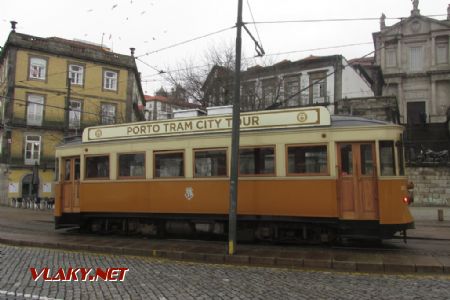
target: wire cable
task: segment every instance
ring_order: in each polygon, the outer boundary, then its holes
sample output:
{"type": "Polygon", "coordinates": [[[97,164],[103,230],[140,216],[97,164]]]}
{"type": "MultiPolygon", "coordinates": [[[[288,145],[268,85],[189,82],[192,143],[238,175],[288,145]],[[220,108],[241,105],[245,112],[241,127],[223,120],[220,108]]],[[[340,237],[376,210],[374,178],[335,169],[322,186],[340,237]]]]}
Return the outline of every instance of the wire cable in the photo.
{"type": "Polygon", "coordinates": [[[258,39],[259,43],[262,49],[263,48],[264,48],[261,40],[259,32],[256,25],[253,13],[250,5],[249,0],[247,0],[247,5],[252,19],[253,23],[258,39]]]}
{"type": "Polygon", "coordinates": [[[217,34],[233,29],[236,26],[232,26],[226,28],[215,31],[204,35],[196,37],[183,41],[164,47],[156,50],[150,51],[140,55],[134,57],[138,58],[163,51],[169,49],[198,40],[217,34]]]}
{"type": "MultiPolygon", "coordinates": [[[[362,18],[340,18],[318,19],[311,19],[289,20],[278,20],[270,21],[248,22],[245,23],[249,24],[275,24],[298,23],[309,23],[332,22],[340,22],[363,21],[371,21],[378,20],[381,18],[377,17],[366,17],[362,18]]],[[[408,18],[406,17],[386,17],[386,19],[393,20],[402,20],[408,18]]],[[[424,17],[428,17],[447,16],[441,14],[439,15],[428,15],[424,17]]]]}

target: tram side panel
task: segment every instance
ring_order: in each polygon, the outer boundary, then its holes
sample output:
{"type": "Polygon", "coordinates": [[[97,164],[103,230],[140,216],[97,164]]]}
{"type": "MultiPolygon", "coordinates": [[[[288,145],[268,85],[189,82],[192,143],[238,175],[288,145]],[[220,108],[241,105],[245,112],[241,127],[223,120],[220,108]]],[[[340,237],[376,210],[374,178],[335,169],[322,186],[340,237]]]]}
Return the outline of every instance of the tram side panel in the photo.
{"type": "MultiPolygon", "coordinates": [[[[229,200],[229,180],[205,181],[188,181],[159,181],[137,182],[84,182],[80,188],[80,209],[82,213],[154,213],[177,214],[228,214],[229,200]]],[[[336,199],[336,182],[330,179],[317,181],[305,180],[242,180],[239,184],[238,214],[246,215],[309,217],[315,217],[336,218],[338,213],[336,199]]]]}
{"type": "Polygon", "coordinates": [[[386,225],[407,224],[414,222],[413,218],[409,210],[407,202],[405,204],[404,198],[408,196],[407,187],[407,182],[406,178],[397,178],[395,179],[378,180],[379,208],[380,206],[380,224],[386,225]]]}

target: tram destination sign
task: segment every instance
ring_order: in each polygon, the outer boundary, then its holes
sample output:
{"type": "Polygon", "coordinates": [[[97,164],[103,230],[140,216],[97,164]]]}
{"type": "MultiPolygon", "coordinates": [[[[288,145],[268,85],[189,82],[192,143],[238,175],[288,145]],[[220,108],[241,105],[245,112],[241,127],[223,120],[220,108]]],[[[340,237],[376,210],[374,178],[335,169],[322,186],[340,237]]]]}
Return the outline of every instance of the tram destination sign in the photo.
{"type": "MultiPolygon", "coordinates": [[[[181,135],[198,133],[221,132],[231,131],[232,123],[232,115],[214,115],[199,117],[170,119],[158,121],[151,121],[102,126],[89,127],[83,133],[83,142],[91,142],[104,140],[121,139],[140,138],[158,136],[181,135]]],[[[330,126],[330,115],[328,111],[325,107],[312,107],[314,108],[274,110],[242,113],[240,117],[240,127],[241,131],[270,128],[310,127],[317,126],[330,126]]]]}

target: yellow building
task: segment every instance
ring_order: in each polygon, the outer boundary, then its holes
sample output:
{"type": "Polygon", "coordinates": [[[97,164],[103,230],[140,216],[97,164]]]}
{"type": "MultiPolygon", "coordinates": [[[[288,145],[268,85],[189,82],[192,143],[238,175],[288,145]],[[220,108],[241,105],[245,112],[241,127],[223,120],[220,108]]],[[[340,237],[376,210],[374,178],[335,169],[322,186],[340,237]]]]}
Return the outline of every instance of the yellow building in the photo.
{"type": "Polygon", "coordinates": [[[138,107],[143,101],[143,94],[138,72],[132,50],[131,56],[114,53],[98,45],[52,37],[44,38],[17,33],[13,29],[0,53],[0,116],[1,120],[0,137],[0,204],[14,203],[39,198],[52,198],[54,194],[53,185],[55,170],[54,154],[56,145],[80,135],[84,127],[101,124],[114,124],[139,120],[138,107]]]}

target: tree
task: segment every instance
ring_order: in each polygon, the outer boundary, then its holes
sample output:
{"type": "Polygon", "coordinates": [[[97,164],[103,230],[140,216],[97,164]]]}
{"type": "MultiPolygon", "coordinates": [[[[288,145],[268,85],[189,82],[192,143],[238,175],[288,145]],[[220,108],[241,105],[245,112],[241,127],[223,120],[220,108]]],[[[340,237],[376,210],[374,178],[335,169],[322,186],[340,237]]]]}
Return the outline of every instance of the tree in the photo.
{"type": "Polygon", "coordinates": [[[167,72],[165,74],[165,80],[169,83],[172,92],[176,93],[183,89],[185,97],[185,100],[194,103],[198,103],[205,107],[209,106],[209,101],[205,97],[205,91],[203,90],[203,86],[211,70],[215,66],[220,66],[227,69],[231,72],[234,70],[234,52],[235,52],[233,44],[222,44],[212,46],[204,53],[203,58],[199,63],[195,63],[194,59],[186,59],[180,63],[177,64],[175,71],[167,72]]]}

